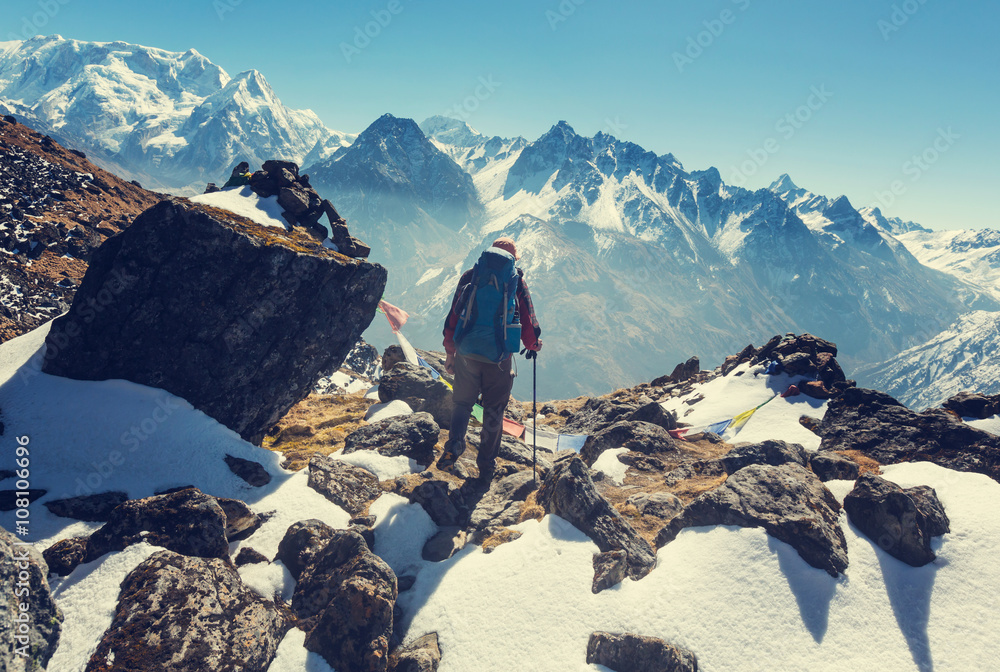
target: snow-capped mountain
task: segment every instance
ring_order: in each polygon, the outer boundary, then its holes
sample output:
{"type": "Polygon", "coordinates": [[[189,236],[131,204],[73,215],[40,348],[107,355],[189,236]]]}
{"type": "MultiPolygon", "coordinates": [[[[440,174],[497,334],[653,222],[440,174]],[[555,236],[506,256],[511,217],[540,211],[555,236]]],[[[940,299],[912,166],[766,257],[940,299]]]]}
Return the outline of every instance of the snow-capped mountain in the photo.
{"type": "Polygon", "coordinates": [[[293,110],[283,105],[260,73],[250,70],[233,77],[193,49],[181,53],[118,42],[86,42],[54,36],[5,43],[0,53],[0,104],[41,131],[49,133],[65,144],[83,149],[100,164],[121,175],[161,189],[201,191],[206,181],[226,180],[233,165],[242,160],[258,165],[273,157],[301,162],[307,155],[321,156],[324,149],[349,143],[351,137],[329,130],[312,111],[293,110]]]}
{"type": "Polygon", "coordinates": [[[464,256],[472,242],[471,233],[478,232],[483,210],[471,177],[424,135],[414,121],[386,114],[375,121],[349,146],[336,151],[327,159],[304,169],[319,192],[330,197],[355,234],[374,243],[371,258],[390,267],[389,292],[398,293],[413,285],[430,267],[443,263],[454,263],[464,256]]]}
{"type": "Polygon", "coordinates": [[[529,142],[522,137],[506,138],[499,136],[486,136],[470,126],[466,122],[443,116],[433,116],[421,122],[420,127],[425,134],[437,147],[450,156],[467,172],[473,176],[481,198],[495,190],[490,187],[491,179],[510,165],[517,158],[518,154],[529,142]]]}
{"type": "Polygon", "coordinates": [[[1000,231],[992,229],[960,230],[939,231],[917,230],[901,234],[897,237],[917,259],[926,266],[951,274],[959,278],[978,284],[991,291],[1000,299],[1000,231]]]}
{"type": "Polygon", "coordinates": [[[885,217],[879,207],[872,207],[868,206],[859,209],[858,211],[867,221],[880,230],[895,236],[915,231],[930,232],[931,230],[915,222],[909,221],[905,221],[897,217],[885,217]]]}
{"type": "Polygon", "coordinates": [[[962,316],[945,330],[924,344],[905,350],[883,363],[860,370],[857,375],[865,384],[886,392],[916,410],[939,406],[950,397],[962,391],[971,391],[987,394],[1000,394],[1000,365],[995,354],[1000,350],[1000,312],[975,311],[962,316]]]}
{"type": "Polygon", "coordinates": [[[922,266],[900,243],[865,220],[846,198],[830,199],[799,190],[786,175],[773,189],[753,192],[725,185],[716,169],[688,172],[673,155],[659,155],[604,133],[585,139],[562,121],[534,142],[487,137],[457,119],[431,118],[422,127],[434,135],[429,141],[415,124],[383,116],[350,147],[308,170],[353,225],[360,224],[374,247],[392,249],[392,270],[407,279],[387,291],[413,315],[407,329],[412,341],[436,348],[440,340],[440,327],[458,276],[497,235],[510,235],[520,242],[528,281],[548,343],[544,365],[547,381],[538,385],[548,395],[579,393],[635,382],[654,369],[663,372],[695,353],[711,364],[746,342],[793,330],[827,334],[839,343],[847,365],[877,361],[930,338],[971,306],[992,309],[1000,306],[977,288],[922,266]],[[451,211],[459,216],[448,228],[426,219],[430,202],[439,212],[451,196],[439,191],[411,211],[385,208],[399,192],[413,193],[412,165],[423,166],[432,157],[437,170],[451,156],[469,177],[451,211]],[[574,382],[574,389],[548,387],[560,379],[574,382]],[[471,203],[481,204],[481,217],[471,203]]]}

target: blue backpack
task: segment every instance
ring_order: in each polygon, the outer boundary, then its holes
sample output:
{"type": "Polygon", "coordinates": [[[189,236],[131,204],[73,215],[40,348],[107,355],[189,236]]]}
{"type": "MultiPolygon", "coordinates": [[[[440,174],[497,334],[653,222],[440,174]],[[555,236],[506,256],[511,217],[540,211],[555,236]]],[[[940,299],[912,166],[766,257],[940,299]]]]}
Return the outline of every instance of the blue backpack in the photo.
{"type": "Polygon", "coordinates": [[[515,268],[515,257],[501,248],[491,247],[482,253],[474,268],[471,282],[462,289],[458,305],[459,317],[454,336],[459,354],[498,363],[519,350],[521,329],[516,308],[516,296],[519,284],[519,276],[515,268]]]}

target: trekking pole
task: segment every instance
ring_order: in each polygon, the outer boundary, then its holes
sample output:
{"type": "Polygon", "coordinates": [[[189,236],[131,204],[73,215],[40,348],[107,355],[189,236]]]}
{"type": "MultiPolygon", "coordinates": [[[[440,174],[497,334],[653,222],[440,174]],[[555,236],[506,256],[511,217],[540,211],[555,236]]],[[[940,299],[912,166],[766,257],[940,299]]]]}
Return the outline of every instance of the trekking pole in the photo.
{"type": "Polygon", "coordinates": [[[536,488],[537,486],[536,462],[537,440],[537,407],[537,352],[532,351],[533,371],[533,401],[532,410],[533,416],[532,420],[533,436],[533,451],[532,455],[533,463],[533,483],[536,488]]]}

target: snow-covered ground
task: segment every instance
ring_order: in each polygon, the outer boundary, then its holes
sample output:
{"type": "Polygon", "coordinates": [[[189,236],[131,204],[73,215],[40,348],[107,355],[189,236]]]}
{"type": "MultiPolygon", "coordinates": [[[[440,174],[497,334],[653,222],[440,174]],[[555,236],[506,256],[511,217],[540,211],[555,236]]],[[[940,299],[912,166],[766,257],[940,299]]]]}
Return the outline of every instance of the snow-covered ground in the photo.
{"type": "Polygon", "coordinates": [[[290,228],[286,220],[282,217],[283,207],[278,204],[276,195],[264,199],[256,194],[248,184],[238,188],[234,187],[192,197],[190,201],[224,209],[249,219],[264,226],[280,227],[286,230],[290,228]]]}
{"type": "MultiPolygon", "coordinates": [[[[440,672],[495,670],[600,670],[585,663],[586,640],[593,630],[626,631],[659,637],[695,651],[703,670],[808,670],[996,670],[1000,659],[1000,565],[994,556],[1000,545],[1000,483],[920,462],[886,467],[884,476],[904,486],[926,484],[935,487],[950,517],[952,532],[934,541],[937,561],[915,569],[893,559],[841,517],[851,562],[845,574],[836,579],[806,564],[794,549],[759,530],[718,526],[687,529],[658,553],[658,565],[649,576],[592,595],[594,542],[555,515],[517,525],[524,535],[488,554],[469,546],[445,562],[422,561],[420,548],[438,530],[422,508],[388,493],[370,507],[377,516],[375,549],[398,574],[416,576],[415,586],[398,597],[405,618],[396,627],[407,640],[438,631],[443,655],[440,672]]],[[[242,498],[256,511],[276,514],[248,540],[233,543],[233,551],[247,545],[272,558],[284,530],[297,519],[318,518],[338,528],[347,526],[348,514],[305,486],[305,474],[281,470],[278,456],[241,440],[236,434],[166,392],[121,381],[89,382],[57,378],[38,372],[46,326],[0,346],[0,404],[8,442],[21,435],[30,436],[32,486],[50,490],[42,500],[32,504],[29,539],[41,550],[57,539],[88,532],[97,526],[51,516],[42,501],[118,488],[137,498],[171,486],[193,484],[212,495],[242,498]],[[222,459],[225,453],[261,462],[274,478],[268,486],[253,489],[231,474],[222,459]]],[[[110,622],[120,580],[155,549],[142,543],[76,569],[69,577],[53,580],[54,596],[66,615],[61,642],[49,670],[80,671],[110,622]]],[[[794,379],[747,373],[695,386],[705,400],[692,405],[675,400],[691,424],[730,418],[783,392],[794,379]]],[[[779,438],[817,447],[798,422],[800,415],[823,416],[822,403],[799,396],[773,399],[750,419],[733,441],[779,438]]],[[[271,672],[330,671],[321,658],[302,649],[303,633],[293,630],[285,637],[271,672]]],[[[261,593],[290,595],[295,583],[279,563],[241,568],[245,582],[261,593]]],[[[371,466],[386,474],[420,467],[389,462],[371,466]]],[[[850,482],[831,482],[829,487],[841,500],[851,487],[850,482]]],[[[13,530],[15,516],[0,512],[0,524],[13,530]]],[[[979,425],[994,432],[1000,425],[995,419],[979,425]]]]}

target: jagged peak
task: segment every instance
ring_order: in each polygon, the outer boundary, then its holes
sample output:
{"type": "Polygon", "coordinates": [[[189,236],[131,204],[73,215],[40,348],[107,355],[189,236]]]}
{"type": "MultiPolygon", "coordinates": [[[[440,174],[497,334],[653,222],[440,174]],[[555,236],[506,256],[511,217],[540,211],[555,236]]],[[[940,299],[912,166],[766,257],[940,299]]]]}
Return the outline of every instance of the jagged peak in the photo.
{"type": "Polygon", "coordinates": [[[858,214],[856,210],[852,205],[846,195],[841,195],[832,201],[825,211],[829,215],[847,214],[854,215],[858,214]]]}
{"type": "Polygon", "coordinates": [[[784,173],[770,185],[769,190],[776,193],[784,193],[799,189],[799,187],[795,184],[787,173],[784,173]]]}

